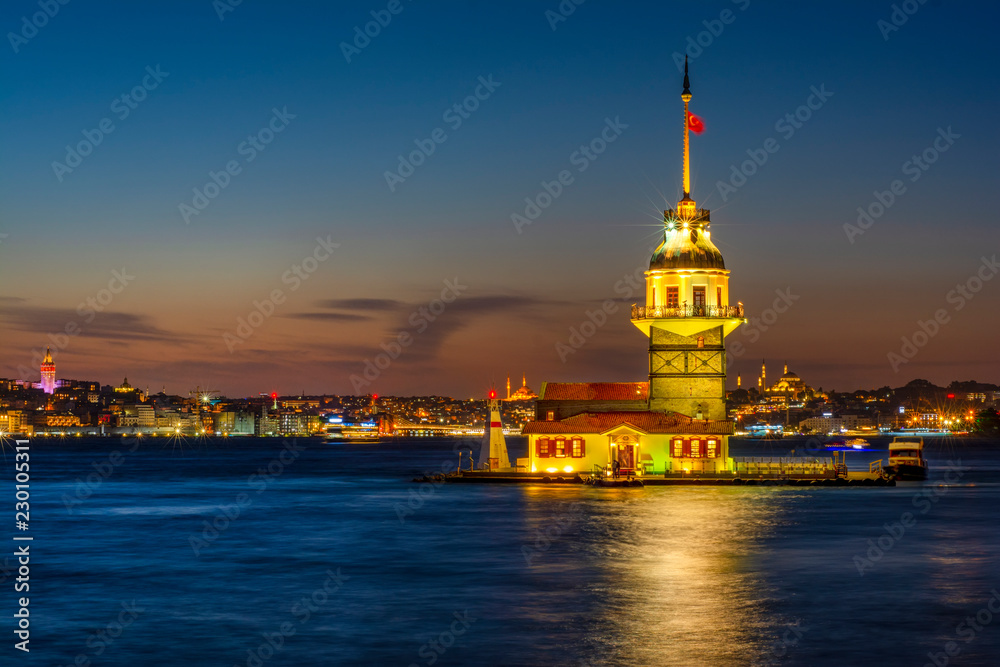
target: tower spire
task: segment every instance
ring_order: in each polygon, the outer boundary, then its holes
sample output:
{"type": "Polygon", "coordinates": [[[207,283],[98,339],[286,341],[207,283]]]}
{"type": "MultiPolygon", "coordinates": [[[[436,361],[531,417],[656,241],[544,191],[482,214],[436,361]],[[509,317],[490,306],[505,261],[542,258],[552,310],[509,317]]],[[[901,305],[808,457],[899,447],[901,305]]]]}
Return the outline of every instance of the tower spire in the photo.
{"type": "Polygon", "coordinates": [[[687,201],[690,197],[690,176],[689,153],[689,103],[692,97],[688,72],[688,59],[685,55],[685,70],[683,84],[682,99],[684,103],[684,140],[683,163],[683,199],[687,201]]]}

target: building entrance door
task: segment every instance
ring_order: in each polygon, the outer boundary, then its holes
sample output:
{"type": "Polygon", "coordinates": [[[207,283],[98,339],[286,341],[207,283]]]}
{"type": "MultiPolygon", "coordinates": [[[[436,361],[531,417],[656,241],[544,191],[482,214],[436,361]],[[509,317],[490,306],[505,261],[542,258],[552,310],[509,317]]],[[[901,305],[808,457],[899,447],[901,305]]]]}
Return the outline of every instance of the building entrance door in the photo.
{"type": "Polygon", "coordinates": [[[623,434],[613,439],[612,454],[613,465],[617,463],[619,475],[629,476],[634,474],[636,464],[638,443],[638,439],[635,435],[627,434],[623,434]]]}

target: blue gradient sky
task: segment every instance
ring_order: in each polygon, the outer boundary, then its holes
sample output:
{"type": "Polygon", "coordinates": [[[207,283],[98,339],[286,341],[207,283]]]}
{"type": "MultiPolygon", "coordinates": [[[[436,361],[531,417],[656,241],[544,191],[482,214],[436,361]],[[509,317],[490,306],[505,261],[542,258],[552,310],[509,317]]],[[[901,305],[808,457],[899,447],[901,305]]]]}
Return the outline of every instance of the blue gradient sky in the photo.
{"type": "MultiPolygon", "coordinates": [[[[885,41],[876,22],[890,17],[891,3],[700,2],[696,3],[586,2],[553,30],[546,15],[558,2],[402,2],[403,10],[348,64],[339,47],[386,2],[244,2],[220,20],[210,0],[140,3],[70,2],[15,53],[7,38],[3,48],[0,169],[0,375],[18,378],[37,348],[72,321],[83,330],[55,352],[59,375],[183,392],[200,383],[233,395],[262,392],[354,392],[350,378],[402,331],[415,339],[367,390],[384,394],[439,393],[470,397],[525,371],[536,390],[541,381],[640,380],[647,374],[646,340],[631,324],[617,281],[647,262],[663,210],[680,196],[681,78],[672,57],[727,8],[736,17],[692,62],[693,111],[705,119],[706,133],[692,139],[693,198],[712,210],[713,236],[732,272],[730,295],[758,315],[786,288],[800,299],[765,332],[732,334],[746,347],[729,372],[754,379],[765,356],[776,373],[784,359],[811,385],[840,390],[903,383],[915,378],[1000,380],[996,339],[1000,279],[991,281],[958,312],[945,296],[998,249],[998,50],[993,30],[1000,12],[993,3],[927,2],[885,41]],[[629,127],[532,225],[517,233],[509,217],[570,163],[570,155],[616,117],[629,127]],[[236,147],[284,107],[296,118],[188,225],[177,209],[231,159],[243,160],[236,147]],[[555,350],[603,299],[622,298],[619,312],[564,363],[555,350]],[[440,126],[449,136],[406,182],[390,192],[383,173],[440,126]],[[849,243],[843,227],[896,178],[908,189],[872,227],[849,243]],[[772,136],[781,149],[725,203],[715,185],[772,136]],[[941,307],[951,319],[909,362],[894,371],[886,357],[941,307]],[[232,354],[222,337],[276,288],[287,298],[232,354]],[[60,183],[51,166],[106,117],[116,128],[60,183]],[[900,168],[949,126],[962,137],[915,183],[900,168]],[[501,84],[456,131],[442,120],[443,111],[472,93],[482,75],[501,84]],[[112,100],[141,83],[148,65],[170,74],[122,121],[111,111],[112,100]],[[455,278],[468,289],[419,334],[409,317],[455,278]],[[281,276],[314,250],[319,236],[341,246],[294,292],[281,276]],[[774,126],[822,84],[834,95],[789,139],[774,126]],[[124,268],[136,278],[89,323],[75,310],[124,268]]],[[[39,11],[36,1],[5,2],[3,32],[21,32],[22,17],[39,11]]]]}

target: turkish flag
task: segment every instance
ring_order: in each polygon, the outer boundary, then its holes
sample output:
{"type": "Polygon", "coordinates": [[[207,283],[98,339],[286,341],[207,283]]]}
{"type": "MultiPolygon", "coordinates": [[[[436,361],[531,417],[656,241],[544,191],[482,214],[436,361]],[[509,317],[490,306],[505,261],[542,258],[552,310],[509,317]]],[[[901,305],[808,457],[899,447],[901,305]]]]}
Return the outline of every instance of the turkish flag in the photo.
{"type": "Polygon", "coordinates": [[[690,112],[688,112],[688,125],[690,130],[694,133],[700,135],[705,129],[703,121],[697,116],[690,112]]]}

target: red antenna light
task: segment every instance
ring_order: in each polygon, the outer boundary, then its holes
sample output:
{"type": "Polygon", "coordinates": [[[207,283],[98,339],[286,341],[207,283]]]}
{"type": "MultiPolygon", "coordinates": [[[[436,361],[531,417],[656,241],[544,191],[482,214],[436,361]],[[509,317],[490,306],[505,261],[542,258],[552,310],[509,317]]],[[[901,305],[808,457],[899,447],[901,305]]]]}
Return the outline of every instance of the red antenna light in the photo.
{"type": "Polygon", "coordinates": [[[379,397],[378,394],[374,394],[372,399],[377,401],[379,397]]]}
{"type": "Polygon", "coordinates": [[[271,398],[274,399],[278,398],[277,397],[277,393],[276,392],[272,392],[271,394],[271,398]]]}
{"type": "Polygon", "coordinates": [[[491,399],[495,399],[496,397],[496,391],[491,389],[491,390],[489,393],[489,398],[491,399]]]}

